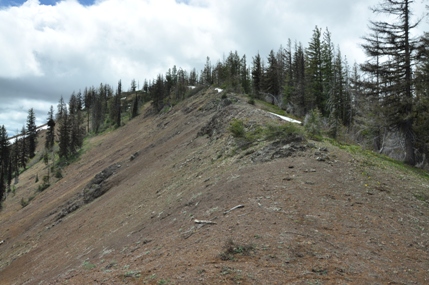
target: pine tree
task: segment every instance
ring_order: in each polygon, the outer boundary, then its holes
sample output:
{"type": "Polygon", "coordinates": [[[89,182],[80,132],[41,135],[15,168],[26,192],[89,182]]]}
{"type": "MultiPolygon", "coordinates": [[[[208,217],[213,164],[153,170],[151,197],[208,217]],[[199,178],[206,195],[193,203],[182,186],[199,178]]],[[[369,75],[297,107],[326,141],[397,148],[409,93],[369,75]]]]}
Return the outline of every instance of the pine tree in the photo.
{"type": "Polygon", "coordinates": [[[250,94],[251,92],[251,84],[249,68],[248,68],[246,60],[246,55],[243,55],[240,61],[240,76],[241,86],[245,94],[250,94]]]}
{"type": "Polygon", "coordinates": [[[372,9],[374,13],[380,14],[384,14],[395,17],[396,21],[391,22],[379,21],[370,21],[370,29],[372,33],[364,38],[366,42],[362,46],[368,56],[372,59],[377,58],[376,63],[369,61],[362,65],[362,70],[371,75],[377,77],[375,84],[367,84],[372,94],[378,93],[379,112],[383,115],[386,121],[385,124],[389,129],[398,131],[404,136],[405,152],[405,156],[404,160],[407,164],[414,165],[416,161],[414,153],[415,135],[413,128],[414,118],[413,114],[414,102],[414,84],[412,74],[413,65],[416,59],[415,54],[417,45],[417,41],[411,37],[411,31],[416,27],[418,23],[413,23],[411,19],[411,6],[414,0],[382,0],[380,4],[372,9]]]}
{"type": "Polygon", "coordinates": [[[330,122],[330,135],[336,139],[345,111],[344,109],[345,105],[345,84],[344,69],[340,50],[338,49],[333,66],[333,76],[330,80],[330,87],[329,98],[327,106],[330,112],[329,116],[330,122]]]}
{"type": "Polygon", "coordinates": [[[55,133],[55,129],[54,112],[52,104],[48,113],[48,116],[47,121],[48,127],[46,136],[45,147],[48,151],[52,150],[55,140],[54,141],[55,133]]]}
{"type": "MultiPolygon", "coordinates": [[[[334,70],[334,53],[335,53],[332,41],[331,40],[331,34],[327,28],[323,35],[322,47],[321,54],[321,69],[323,89],[321,102],[323,102],[322,105],[326,105],[327,101],[331,96],[334,80],[334,75],[335,77],[334,70]]],[[[341,58],[337,58],[335,59],[337,66],[337,72],[338,70],[338,64],[342,65],[341,58]]],[[[339,50],[337,52],[337,56],[341,54],[339,50]]],[[[323,108],[323,106],[319,106],[319,108],[323,108]]],[[[338,73],[337,76],[338,79],[338,73]]]]}
{"type": "Polygon", "coordinates": [[[29,158],[33,158],[35,155],[36,146],[37,140],[37,133],[36,120],[33,108],[32,108],[28,111],[27,124],[27,132],[28,146],[28,150],[29,158]]]}
{"type": "Polygon", "coordinates": [[[322,49],[321,34],[321,30],[316,26],[313,32],[312,38],[306,51],[306,64],[307,64],[305,69],[306,73],[306,89],[306,100],[307,104],[310,104],[310,109],[314,108],[318,108],[324,116],[327,115],[326,102],[326,98],[324,98],[323,85],[322,60],[322,49]]]}
{"type": "Polygon", "coordinates": [[[295,113],[300,116],[303,116],[309,112],[310,112],[313,106],[313,96],[308,96],[306,92],[307,88],[306,82],[307,84],[305,69],[306,64],[304,50],[301,43],[295,45],[295,50],[293,55],[292,68],[292,86],[289,97],[292,103],[296,108],[295,113]]]}
{"type": "Polygon", "coordinates": [[[91,106],[91,127],[92,131],[96,134],[98,134],[100,128],[104,120],[104,116],[103,107],[104,103],[103,102],[105,99],[105,94],[104,96],[105,91],[104,87],[101,85],[97,93],[94,87],[90,89],[92,99],[91,106]]]}
{"type": "Polygon", "coordinates": [[[133,118],[137,116],[138,114],[138,99],[137,94],[135,94],[132,107],[131,118],[133,118]]]}
{"type": "Polygon", "coordinates": [[[253,59],[252,75],[253,89],[253,94],[254,92],[256,98],[260,98],[260,93],[262,90],[262,69],[261,58],[259,54],[259,52],[253,59]]]}
{"type": "Polygon", "coordinates": [[[90,131],[90,118],[92,103],[93,99],[93,95],[88,88],[85,88],[84,91],[83,95],[84,99],[84,104],[87,115],[86,129],[89,134],[90,131]]]}
{"type": "Polygon", "coordinates": [[[279,72],[278,73],[279,69],[277,58],[273,50],[271,50],[269,55],[268,58],[268,64],[264,77],[264,81],[265,91],[272,95],[276,100],[277,102],[280,93],[279,72]]]}
{"type": "Polygon", "coordinates": [[[6,193],[6,183],[8,171],[9,161],[10,156],[9,155],[9,147],[8,136],[5,128],[3,124],[0,128],[0,209],[1,207],[1,203],[5,197],[6,193]]]}
{"type": "Polygon", "coordinates": [[[26,169],[26,165],[28,156],[27,135],[27,132],[24,126],[23,126],[21,131],[21,135],[19,151],[20,156],[19,160],[20,162],[20,166],[26,169]]]}
{"type": "Polygon", "coordinates": [[[83,115],[81,110],[76,110],[78,111],[74,114],[69,114],[68,122],[69,126],[70,138],[69,149],[69,153],[73,155],[77,153],[78,150],[82,147],[84,138],[85,130],[83,126],[84,115],[83,115]]]}
{"type": "Polygon", "coordinates": [[[131,92],[135,93],[134,92],[136,91],[137,87],[135,79],[132,79],[131,84],[131,92]]]}
{"type": "Polygon", "coordinates": [[[212,69],[211,62],[209,57],[206,58],[206,63],[204,67],[204,69],[202,73],[202,83],[207,85],[211,85],[213,84],[212,75],[212,69]]]}
{"type": "Polygon", "coordinates": [[[164,80],[163,76],[159,73],[155,82],[152,86],[151,90],[151,94],[153,102],[153,104],[157,112],[161,111],[164,105],[164,85],[164,80]]]}
{"type": "Polygon", "coordinates": [[[59,149],[58,154],[60,158],[68,158],[70,153],[70,133],[69,116],[67,108],[67,106],[65,106],[62,111],[61,120],[57,121],[59,122],[59,149]]]}
{"type": "Polygon", "coordinates": [[[429,123],[429,33],[426,33],[421,37],[419,51],[419,62],[416,69],[416,90],[415,111],[416,117],[414,123],[414,129],[416,133],[416,146],[420,151],[423,154],[427,157],[429,156],[429,131],[428,127],[429,123]]]}

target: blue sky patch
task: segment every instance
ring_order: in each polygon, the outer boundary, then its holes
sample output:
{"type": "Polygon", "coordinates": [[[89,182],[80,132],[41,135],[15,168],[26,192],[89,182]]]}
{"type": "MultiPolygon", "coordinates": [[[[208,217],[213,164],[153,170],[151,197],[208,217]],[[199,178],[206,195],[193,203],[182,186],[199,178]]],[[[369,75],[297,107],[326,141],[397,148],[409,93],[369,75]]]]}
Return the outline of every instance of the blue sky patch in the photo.
{"type": "MultiPolygon", "coordinates": [[[[20,6],[28,0],[0,0],[0,6],[6,7],[11,6],[20,6]]],[[[61,2],[61,0],[39,0],[40,4],[45,5],[50,5],[52,6],[59,2],[61,2]]],[[[77,1],[83,5],[88,6],[89,6],[94,4],[95,0],[79,0],[77,1]]]]}

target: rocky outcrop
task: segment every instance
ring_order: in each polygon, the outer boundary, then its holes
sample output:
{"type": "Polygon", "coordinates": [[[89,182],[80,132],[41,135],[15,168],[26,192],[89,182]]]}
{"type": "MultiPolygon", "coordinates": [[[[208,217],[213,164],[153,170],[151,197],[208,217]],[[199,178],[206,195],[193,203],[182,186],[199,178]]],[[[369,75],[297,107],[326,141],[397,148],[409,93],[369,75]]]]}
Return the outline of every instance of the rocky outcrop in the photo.
{"type": "Polygon", "coordinates": [[[118,164],[114,164],[105,169],[96,175],[87,185],[84,189],[83,192],[83,199],[84,203],[90,203],[90,202],[106,193],[110,188],[104,182],[111,176],[115,173],[115,171],[121,167],[122,166],[118,164]]]}
{"type": "Polygon", "coordinates": [[[109,184],[105,182],[110,177],[122,166],[118,164],[115,164],[108,167],[96,175],[86,186],[83,191],[69,200],[59,208],[58,213],[55,217],[56,223],[61,222],[62,218],[75,211],[85,204],[89,203],[106,193],[110,188],[109,184]]]}

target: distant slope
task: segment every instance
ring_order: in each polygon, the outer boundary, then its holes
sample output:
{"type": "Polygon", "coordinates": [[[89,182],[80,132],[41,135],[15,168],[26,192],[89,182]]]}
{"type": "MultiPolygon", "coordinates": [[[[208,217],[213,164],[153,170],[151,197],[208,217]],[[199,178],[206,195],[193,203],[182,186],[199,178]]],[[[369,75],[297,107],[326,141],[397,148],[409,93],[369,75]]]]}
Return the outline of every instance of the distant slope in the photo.
{"type": "Polygon", "coordinates": [[[426,284],[429,278],[428,266],[429,182],[425,176],[363,152],[350,153],[327,142],[308,141],[296,134],[266,139],[264,131],[267,125],[290,125],[256,106],[249,105],[245,97],[228,93],[226,100],[215,89],[208,89],[174,106],[166,113],[151,116],[149,103],[143,107],[140,115],[119,129],[89,139],[85,144],[85,151],[79,160],[64,169],[64,178],[34,198],[27,207],[21,209],[20,200],[34,194],[34,176],[47,170],[41,161],[22,174],[14,197],[8,197],[0,216],[0,276],[0,284],[296,284],[426,284]],[[231,122],[241,122],[244,127],[244,135],[234,137],[230,131],[231,122]],[[103,195],[90,199],[84,198],[97,191],[103,195]]]}

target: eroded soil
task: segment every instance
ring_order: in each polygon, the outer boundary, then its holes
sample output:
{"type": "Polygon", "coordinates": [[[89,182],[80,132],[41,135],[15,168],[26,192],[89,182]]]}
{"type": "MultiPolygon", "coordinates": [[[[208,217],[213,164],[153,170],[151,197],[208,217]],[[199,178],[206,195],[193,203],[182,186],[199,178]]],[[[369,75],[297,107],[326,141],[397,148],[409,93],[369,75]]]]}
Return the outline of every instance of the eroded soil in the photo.
{"type": "Polygon", "coordinates": [[[141,115],[117,130],[89,139],[85,152],[79,160],[64,169],[64,178],[36,196],[24,209],[19,202],[34,193],[36,172],[40,176],[46,169],[42,161],[21,175],[15,196],[9,196],[0,215],[0,278],[0,284],[429,284],[428,228],[429,220],[429,180],[410,170],[359,152],[352,154],[326,142],[307,141],[277,142],[276,149],[281,149],[278,155],[274,155],[273,142],[259,141],[243,148],[228,130],[231,119],[238,118],[249,126],[283,122],[256,106],[248,105],[244,97],[228,94],[232,104],[225,104],[215,90],[210,90],[175,106],[169,112],[158,115],[144,115],[151,106],[145,106],[141,115]],[[108,191],[58,218],[65,206],[79,197],[96,175],[112,165],[120,165],[102,184],[108,191]]]}

